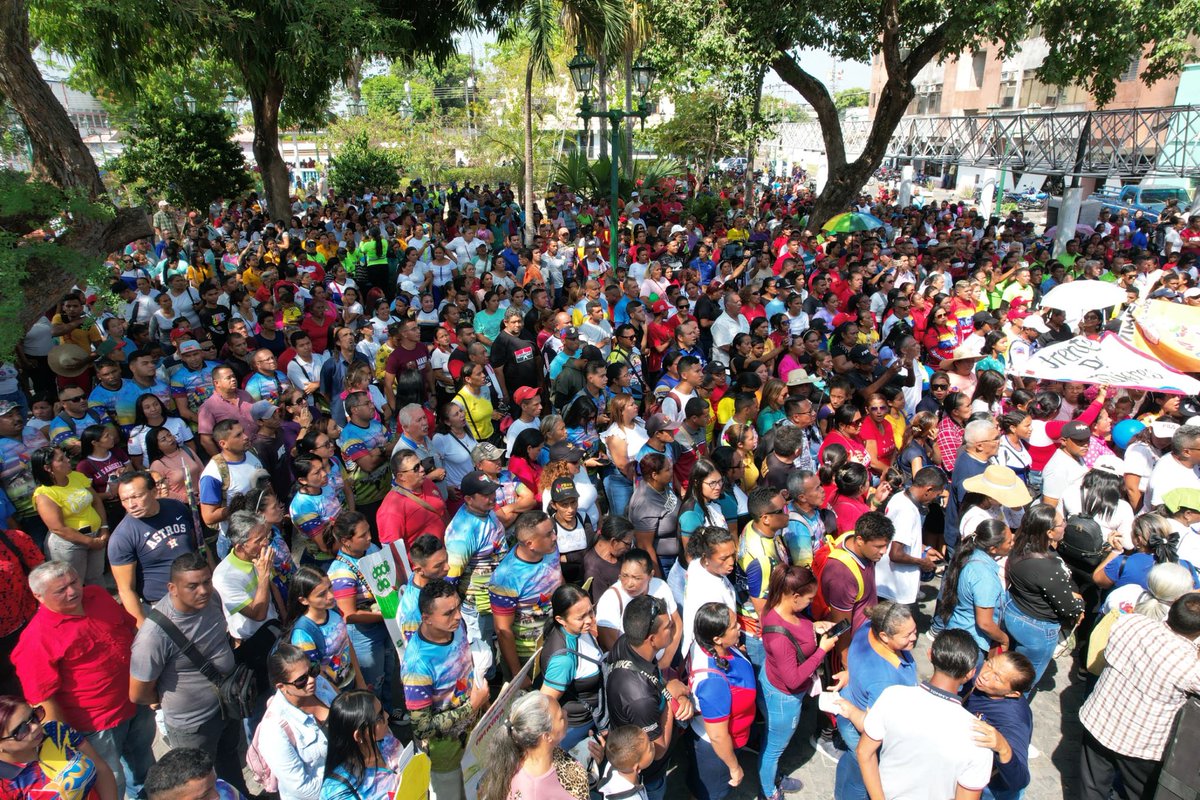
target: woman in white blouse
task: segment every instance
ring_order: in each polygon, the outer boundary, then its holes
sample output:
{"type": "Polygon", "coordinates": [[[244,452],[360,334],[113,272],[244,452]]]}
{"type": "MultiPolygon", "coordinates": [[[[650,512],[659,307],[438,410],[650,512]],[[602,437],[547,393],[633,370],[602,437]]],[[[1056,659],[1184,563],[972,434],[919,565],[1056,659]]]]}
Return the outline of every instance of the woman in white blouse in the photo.
{"type": "MultiPolygon", "coordinates": [[[[328,745],[323,727],[329,711],[329,705],[338,692],[319,672],[319,666],[312,664],[305,651],[289,643],[280,642],[268,661],[268,675],[276,691],[268,700],[265,713],[255,732],[252,747],[278,783],[277,790],[279,796],[297,800],[319,800],[328,745]]],[[[255,758],[252,752],[246,756],[254,772],[255,758]]]]}

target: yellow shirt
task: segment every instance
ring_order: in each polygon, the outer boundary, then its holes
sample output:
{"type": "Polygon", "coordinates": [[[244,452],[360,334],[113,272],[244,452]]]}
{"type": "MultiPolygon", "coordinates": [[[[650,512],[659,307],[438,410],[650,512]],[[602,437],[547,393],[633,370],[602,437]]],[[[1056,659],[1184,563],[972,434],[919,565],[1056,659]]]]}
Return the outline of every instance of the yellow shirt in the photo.
{"type": "MultiPolygon", "coordinates": [[[[94,319],[88,317],[88,321],[63,336],[57,337],[60,343],[70,343],[75,344],[90,353],[93,345],[97,345],[104,340],[94,319]]],[[[52,324],[62,324],[64,320],[60,314],[55,314],[52,320],[52,324]]]]}
{"type": "Polygon", "coordinates": [[[467,428],[475,437],[477,441],[482,442],[493,437],[493,425],[492,414],[494,409],[492,403],[486,398],[476,396],[464,388],[455,396],[454,401],[464,408],[467,418],[467,428]]]}
{"type": "Polygon", "coordinates": [[[91,480],[80,472],[74,471],[69,474],[67,486],[40,486],[32,493],[35,499],[40,496],[48,497],[60,508],[66,525],[77,530],[88,528],[94,533],[98,531],[101,521],[100,516],[92,505],[93,495],[91,488],[91,480]]]}
{"type": "Polygon", "coordinates": [[[743,478],[741,484],[743,490],[748,493],[754,489],[760,477],[760,471],[752,457],[749,458],[743,457],[744,469],[743,478]]]}
{"type": "Polygon", "coordinates": [[[886,420],[891,423],[894,434],[894,439],[898,451],[902,446],[905,431],[907,426],[907,422],[903,416],[898,416],[890,413],[885,416],[886,420]]]}
{"type": "Polygon", "coordinates": [[[338,250],[338,246],[335,244],[328,246],[318,244],[316,251],[327,260],[336,257],[338,250]]]}
{"type": "Polygon", "coordinates": [[[242,282],[248,292],[255,293],[263,284],[260,273],[255,272],[252,268],[248,268],[241,273],[242,282]]]}

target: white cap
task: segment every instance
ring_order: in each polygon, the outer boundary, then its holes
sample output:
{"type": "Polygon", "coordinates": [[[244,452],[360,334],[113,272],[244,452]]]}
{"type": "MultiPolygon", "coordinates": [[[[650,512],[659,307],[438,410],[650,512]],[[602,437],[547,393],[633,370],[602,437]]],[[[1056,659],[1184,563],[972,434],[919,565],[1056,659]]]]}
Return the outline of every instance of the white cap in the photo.
{"type": "Polygon", "coordinates": [[[1200,426],[1200,415],[1189,417],[1184,424],[1190,427],[1200,426]]]}
{"type": "Polygon", "coordinates": [[[1026,328],[1034,330],[1040,333],[1045,333],[1050,331],[1043,318],[1039,315],[1031,314],[1019,322],[1026,328]]]}
{"type": "Polygon", "coordinates": [[[1200,296],[1200,287],[1192,287],[1183,292],[1183,297],[1185,298],[1196,297],[1200,296]]]}
{"type": "Polygon", "coordinates": [[[1118,476],[1124,476],[1125,472],[1124,460],[1112,453],[1105,453],[1098,458],[1092,465],[1093,469],[1105,471],[1118,476]]]}
{"type": "Polygon", "coordinates": [[[686,228],[679,224],[675,224],[671,229],[670,234],[672,236],[678,233],[686,233],[686,228]]]}
{"type": "Polygon", "coordinates": [[[631,193],[631,198],[635,198],[639,197],[639,193],[640,192],[634,191],[632,192],[631,193]]]}
{"type": "Polygon", "coordinates": [[[1150,425],[1153,436],[1163,439],[1171,438],[1180,426],[1176,423],[1165,420],[1155,420],[1150,425]]]}

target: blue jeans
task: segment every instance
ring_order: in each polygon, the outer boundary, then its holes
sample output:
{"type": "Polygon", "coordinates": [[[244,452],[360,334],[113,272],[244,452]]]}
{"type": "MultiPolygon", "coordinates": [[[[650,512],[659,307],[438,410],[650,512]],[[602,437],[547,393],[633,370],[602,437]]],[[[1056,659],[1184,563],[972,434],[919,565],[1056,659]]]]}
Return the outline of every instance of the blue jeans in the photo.
{"type": "Polygon", "coordinates": [[[624,516],[633,492],[633,485],[625,476],[614,469],[612,474],[603,478],[603,485],[609,504],[609,516],[624,516]]]}
{"type": "Polygon", "coordinates": [[[379,698],[384,710],[390,712],[392,708],[391,697],[392,692],[391,677],[397,668],[397,653],[384,624],[384,622],[369,624],[352,624],[348,626],[350,640],[354,648],[362,674],[368,688],[379,698]]]}
{"type": "Polygon", "coordinates": [[[856,750],[861,734],[849,720],[839,715],[836,719],[837,729],[848,748],[847,752],[842,755],[837,764],[835,782],[835,800],[867,800],[868,796],[856,755],[856,750]]]}
{"type": "Polygon", "coordinates": [[[117,797],[144,798],[143,785],[149,768],[155,763],[152,747],[156,732],[154,713],[148,706],[138,705],[133,717],[109,729],[88,734],[86,738],[112,770],[117,781],[117,797]]]}
{"type": "Polygon", "coordinates": [[[1022,800],[1025,793],[1025,789],[1011,790],[1013,789],[999,790],[993,790],[989,787],[985,787],[981,795],[981,800],[1022,800]]]}
{"type": "Polygon", "coordinates": [[[664,800],[666,787],[666,774],[665,770],[661,776],[652,781],[644,781],[643,786],[647,796],[647,800],[664,800]]]}
{"type": "Polygon", "coordinates": [[[558,746],[565,751],[569,751],[587,737],[594,727],[592,724],[569,728],[558,746]]]}
{"type": "Polygon", "coordinates": [[[694,751],[689,758],[685,778],[686,784],[693,797],[699,800],[722,800],[732,792],[734,788],[729,785],[730,769],[716,753],[711,743],[689,732],[694,751]]]}
{"type": "Polygon", "coordinates": [[[799,722],[802,705],[802,699],[775,687],[764,676],[761,685],[760,696],[766,705],[766,739],[761,751],[759,770],[761,793],[764,797],[771,797],[775,791],[778,763],[782,754],[788,746],[799,722]]]}
{"type": "Polygon", "coordinates": [[[1029,658],[1035,670],[1034,688],[1039,682],[1050,662],[1058,642],[1060,627],[1058,621],[1047,621],[1033,618],[1025,613],[1010,599],[1006,599],[1003,614],[1003,626],[1014,643],[1013,650],[1023,654],[1029,658]]]}
{"type": "MultiPolygon", "coordinates": [[[[494,625],[494,619],[492,614],[479,614],[478,610],[469,602],[463,604],[461,609],[463,621],[466,629],[469,642],[478,641],[486,642],[495,656],[495,645],[496,641],[494,625]]],[[[495,676],[497,667],[497,660],[494,658],[492,667],[488,671],[486,677],[490,680],[495,676]]]]}

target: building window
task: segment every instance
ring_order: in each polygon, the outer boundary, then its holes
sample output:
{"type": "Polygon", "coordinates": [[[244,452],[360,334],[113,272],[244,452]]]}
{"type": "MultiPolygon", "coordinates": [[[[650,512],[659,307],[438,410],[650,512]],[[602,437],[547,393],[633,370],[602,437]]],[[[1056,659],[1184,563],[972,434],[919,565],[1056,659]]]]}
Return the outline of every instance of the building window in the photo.
{"type": "Polygon", "coordinates": [[[1140,63],[1140,53],[1137,53],[1131,60],[1125,71],[1120,75],[1118,80],[1124,82],[1137,80],[1140,63]]]}
{"type": "Polygon", "coordinates": [[[978,89],[982,87],[986,70],[987,56],[986,52],[975,52],[972,57],[972,68],[974,83],[973,88],[978,89]]]}

